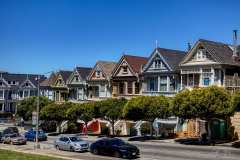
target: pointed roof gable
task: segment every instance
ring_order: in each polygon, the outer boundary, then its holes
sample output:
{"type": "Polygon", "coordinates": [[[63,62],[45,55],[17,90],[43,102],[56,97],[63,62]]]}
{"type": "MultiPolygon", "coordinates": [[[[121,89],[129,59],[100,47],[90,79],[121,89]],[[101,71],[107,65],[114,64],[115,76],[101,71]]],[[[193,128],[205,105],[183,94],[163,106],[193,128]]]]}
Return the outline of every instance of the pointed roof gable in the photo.
{"type": "Polygon", "coordinates": [[[232,58],[233,52],[232,46],[221,42],[210,41],[210,40],[199,39],[197,43],[194,46],[187,54],[186,56],[181,63],[182,64],[183,64],[190,60],[190,59],[193,55],[195,50],[200,46],[201,46],[207,50],[210,55],[214,60],[215,61],[221,64],[238,65],[240,65],[240,62],[235,60],[232,58]]]}
{"type": "Polygon", "coordinates": [[[46,79],[40,83],[40,86],[43,87],[49,87],[54,84],[57,79],[57,76],[55,72],[54,72],[49,76],[50,77],[46,79]]]}
{"type": "Polygon", "coordinates": [[[113,70],[112,75],[113,77],[116,73],[116,72],[123,61],[126,61],[130,68],[134,73],[135,74],[140,74],[143,66],[147,63],[148,59],[145,57],[138,56],[128,55],[123,55],[113,70]]]}
{"type": "Polygon", "coordinates": [[[99,64],[99,65],[106,76],[108,79],[111,75],[111,74],[117,63],[112,61],[98,61],[97,64],[99,64]]]}
{"type": "Polygon", "coordinates": [[[82,79],[82,80],[86,80],[92,69],[93,68],[85,67],[76,67],[76,69],[78,73],[82,79]]]}
{"type": "Polygon", "coordinates": [[[72,71],[67,71],[61,70],[57,73],[60,75],[62,76],[60,77],[62,77],[65,84],[66,84],[66,83],[68,79],[72,73],[72,71]]]}
{"type": "Polygon", "coordinates": [[[147,69],[152,62],[153,58],[157,55],[155,54],[160,54],[160,57],[162,57],[164,62],[165,62],[168,67],[170,67],[171,70],[175,70],[178,69],[179,64],[182,60],[186,54],[186,52],[184,51],[170,49],[162,48],[156,48],[150,56],[147,64],[145,65],[144,70],[147,69]]]}

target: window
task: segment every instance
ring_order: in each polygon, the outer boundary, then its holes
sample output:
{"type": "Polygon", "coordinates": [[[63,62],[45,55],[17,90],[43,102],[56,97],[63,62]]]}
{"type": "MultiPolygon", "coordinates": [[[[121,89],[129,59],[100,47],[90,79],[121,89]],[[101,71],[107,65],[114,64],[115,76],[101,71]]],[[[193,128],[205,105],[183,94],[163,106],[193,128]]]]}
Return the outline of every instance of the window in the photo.
{"type": "Polygon", "coordinates": [[[124,94],[124,83],[120,83],[119,86],[119,94],[124,94]]]}
{"type": "Polygon", "coordinates": [[[149,78],[149,79],[147,83],[147,90],[150,91],[157,91],[158,89],[158,81],[157,77],[153,77],[149,78]]]}
{"type": "Polygon", "coordinates": [[[11,81],[8,81],[8,84],[11,84],[11,81]]]}
{"type": "Polygon", "coordinates": [[[211,74],[211,69],[203,69],[202,72],[203,72],[202,75],[202,79],[203,83],[201,83],[205,86],[209,86],[211,81],[211,77],[212,73],[211,74]]]}
{"type": "Polygon", "coordinates": [[[0,86],[3,86],[3,82],[0,82],[0,86]]]}
{"type": "Polygon", "coordinates": [[[171,91],[175,91],[175,81],[174,76],[171,76],[169,77],[170,81],[170,86],[169,90],[171,91]]]}
{"type": "Polygon", "coordinates": [[[100,92],[105,92],[105,85],[101,84],[100,87],[100,92]]]}
{"type": "Polygon", "coordinates": [[[135,94],[139,94],[139,92],[140,84],[137,82],[135,82],[135,94]]]}
{"type": "Polygon", "coordinates": [[[4,90],[0,90],[0,99],[4,99],[4,90]]]}
{"type": "Polygon", "coordinates": [[[15,85],[15,81],[12,81],[12,84],[15,85]]]}
{"type": "Polygon", "coordinates": [[[79,77],[77,76],[75,76],[75,81],[78,82],[79,81],[79,77]]]}
{"type": "Polygon", "coordinates": [[[28,97],[29,95],[29,91],[28,90],[24,90],[24,97],[28,97]]]}
{"type": "Polygon", "coordinates": [[[27,83],[26,81],[25,86],[28,87],[29,85],[28,81],[27,83]]]}
{"type": "Polygon", "coordinates": [[[123,73],[126,73],[124,74],[128,73],[128,69],[127,66],[123,66],[123,73]]]}
{"type": "Polygon", "coordinates": [[[101,75],[101,71],[97,70],[96,73],[96,77],[98,77],[98,79],[101,75]]]}
{"type": "Polygon", "coordinates": [[[161,68],[162,66],[161,60],[157,59],[156,61],[155,59],[155,68],[161,68]]]}
{"type": "Polygon", "coordinates": [[[160,91],[167,91],[167,76],[161,76],[160,79],[160,91]]]}
{"type": "Polygon", "coordinates": [[[133,83],[132,82],[128,82],[128,94],[132,94],[133,89],[132,91],[132,85],[133,83]]]}

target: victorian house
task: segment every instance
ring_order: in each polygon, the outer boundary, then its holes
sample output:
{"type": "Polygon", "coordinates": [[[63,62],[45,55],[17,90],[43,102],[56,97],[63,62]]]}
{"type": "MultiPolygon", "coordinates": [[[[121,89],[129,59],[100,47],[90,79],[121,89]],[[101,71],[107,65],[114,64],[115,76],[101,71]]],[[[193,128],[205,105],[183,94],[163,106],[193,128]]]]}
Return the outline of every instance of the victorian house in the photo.
{"type": "Polygon", "coordinates": [[[39,83],[46,79],[46,77],[42,75],[41,76],[30,74],[17,74],[5,72],[1,72],[0,75],[0,112],[10,112],[15,113],[17,104],[19,101],[31,96],[37,96],[38,94],[38,87],[39,83]]]}
{"type": "Polygon", "coordinates": [[[229,45],[224,43],[200,39],[196,43],[183,60],[180,64],[181,72],[181,89],[187,88],[198,87],[206,87],[211,85],[222,86],[229,90],[233,91],[240,87],[240,76],[239,78],[240,70],[240,66],[239,47],[236,42],[237,40],[236,32],[234,32],[234,41],[233,45],[229,45]]]}
{"type": "Polygon", "coordinates": [[[41,96],[44,96],[51,100],[54,100],[54,91],[52,87],[52,86],[55,82],[57,78],[57,74],[55,72],[51,72],[53,73],[49,76],[50,77],[46,79],[40,83],[40,90],[41,96]]]}
{"type": "MultiPolygon", "coordinates": [[[[53,80],[50,85],[53,91],[53,100],[58,103],[64,102],[64,101],[68,100],[69,94],[69,89],[67,85],[67,81],[70,76],[72,73],[72,71],[67,71],[61,70],[55,73],[53,73],[57,77],[53,78],[53,80]]],[[[54,76],[54,75],[50,75],[53,76],[54,76]]]]}
{"type": "Polygon", "coordinates": [[[73,102],[82,101],[87,100],[88,96],[88,91],[87,78],[92,69],[93,68],[81,67],[76,67],[69,77],[67,81],[67,85],[69,89],[69,100],[73,102]]]}
{"type": "Polygon", "coordinates": [[[143,94],[142,93],[140,80],[140,76],[142,69],[142,68],[147,62],[147,58],[143,57],[128,55],[123,55],[119,61],[116,65],[112,73],[111,79],[112,87],[112,93],[113,97],[123,97],[128,98],[134,96],[143,94]]]}
{"type": "Polygon", "coordinates": [[[145,95],[159,95],[172,96],[176,94],[180,89],[180,75],[179,64],[185,55],[185,52],[176,50],[160,48],[156,48],[150,56],[147,63],[143,68],[142,73],[142,77],[143,81],[142,86],[142,94],[145,95]]]}
{"type": "Polygon", "coordinates": [[[88,93],[89,91],[88,98],[90,100],[97,100],[111,97],[112,95],[112,87],[110,82],[111,74],[116,64],[115,62],[107,61],[98,61],[90,73],[88,77],[88,93]]]}

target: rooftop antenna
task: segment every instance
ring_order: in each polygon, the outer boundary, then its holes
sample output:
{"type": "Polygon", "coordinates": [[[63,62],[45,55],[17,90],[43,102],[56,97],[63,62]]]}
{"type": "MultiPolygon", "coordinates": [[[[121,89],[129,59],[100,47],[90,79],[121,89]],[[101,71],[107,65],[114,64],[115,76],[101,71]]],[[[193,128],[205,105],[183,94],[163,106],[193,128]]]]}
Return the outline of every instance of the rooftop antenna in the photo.
{"type": "Polygon", "coordinates": [[[158,40],[155,40],[155,46],[156,44],[155,48],[158,48],[158,40]]]}

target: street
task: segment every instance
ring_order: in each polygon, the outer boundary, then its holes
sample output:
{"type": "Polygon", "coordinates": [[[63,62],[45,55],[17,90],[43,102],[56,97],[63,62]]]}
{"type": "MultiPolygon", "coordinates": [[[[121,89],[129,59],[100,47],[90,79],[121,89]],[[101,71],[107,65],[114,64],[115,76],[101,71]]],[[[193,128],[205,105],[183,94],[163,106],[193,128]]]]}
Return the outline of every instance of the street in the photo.
{"type": "MultiPolygon", "coordinates": [[[[240,150],[228,147],[216,146],[188,146],[180,144],[161,142],[163,143],[155,142],[129,142],[136,145],[140,149],[141,153],[140,157],[137,159],[148,160],[155,160],[159,159],[164,160],[207,160],[211,159],[222,160],[238,160],[240,155],[240,150]]],[[[41,142],[41,149],[37,151],[38,154],[42,154],[58,156],[62,157],[67,158],[86,160],[98,160],[115,159],[117,158],[102,156],[94,155],[88,152],[80,153],[63,151],[59,151],[54,148],[53,143],[56,137],[49,137],[48,141],[41,142]]],[[[28,144],[24,146],[13,146],[4,144],[0,144],[0,148],[11,149],[16,149],[19,151],[24,151],[30,153],[36,153],[36,150],[34,150],[34,142],[28,142],[28,144]]],[[[88,140],[90,143],[96,139],[92,137],[85,137],[82,139],[88,140]]]]}

